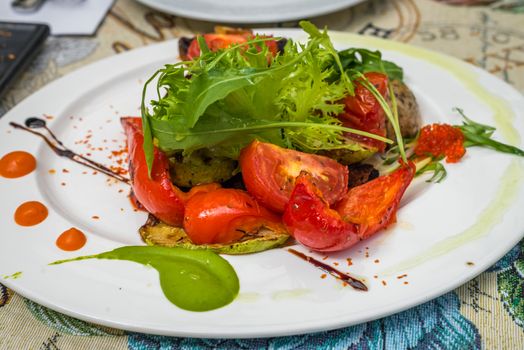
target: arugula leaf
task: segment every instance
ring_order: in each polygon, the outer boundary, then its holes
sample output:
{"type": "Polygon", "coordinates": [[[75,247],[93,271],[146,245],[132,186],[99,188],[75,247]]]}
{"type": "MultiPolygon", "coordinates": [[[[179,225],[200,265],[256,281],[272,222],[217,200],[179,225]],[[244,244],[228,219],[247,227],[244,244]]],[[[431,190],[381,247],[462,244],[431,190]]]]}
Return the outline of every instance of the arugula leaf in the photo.
{"type": "Polygon", "coordinates": [[[385,60],[382,60],[382,62],[385,72],[390,80],[396,80],[403,81],[403,69],[399,66],[393,62],[385,60]]]}
{"type": "Polygon", "coordinates": [[[339,54],[344,71],[355,70],[362,73],[371,72],[385,72],[390,80],[403,80],[403,69],[394,63],[389,61],[383,60],[380,51],[373,51],[361,48],[350,48],[339,52],[339,54]]]}
{"type": "Polygon", "coordinates": [[[224,71],[216,69],[209,72],[205,72],[192,78],[188,93],[184,104],[183,117],[188,127],[194,127],[198,120],[210,105],[215,102],[224,98],[234,91],[250,85],[255,85],[255,79],[259,77],[266,72],[246,68],[239,70],[229,69],[224,71]]]}

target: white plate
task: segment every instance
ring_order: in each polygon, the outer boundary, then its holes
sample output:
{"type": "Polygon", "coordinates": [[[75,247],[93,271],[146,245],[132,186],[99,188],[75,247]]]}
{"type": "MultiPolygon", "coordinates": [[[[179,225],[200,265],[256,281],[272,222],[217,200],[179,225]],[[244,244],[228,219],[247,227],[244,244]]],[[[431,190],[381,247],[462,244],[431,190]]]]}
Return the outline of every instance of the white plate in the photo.
{"type": "MultiPolygon", "coordinates": [[[[230,305],[210,312],[198,313],[184,311],[169,303],[161,292],[156,271],[130,261],[88,260],[53,266],[46,265],[55,260],[107,251],[123,245],[142,244],[136,229],[145,221],[145,214],[131,211],[126,186],[110,182],[102,175],[81,174],[85,169],[52,153],[41,140],[25,132],[12,129],[7,122],[22,122],[29,116],[52,115],[48,123],[65,144],[82,153],[86,145],[74,144],[92,130],[91,144],[96,147],[110,145],[109,150],[91,151],[93,159],[107,163],[109,151],[123,145],[124,139],[118,120],[118,116],[137,115],[143,81],[163,64],[176,61],[177,41],[170,41],[112,57],[88,66],[50,84],[15,107],[0,120],[0,155],[15,150],[26,150],[38,158],[38,169],[30,175],[15,180],[0,178],[0,242],[0,277],[22,271],[21,278],[0,280],[21,295],[53,309],[84,320],[122,329],[168,335],[202,337],[249,337],[285,335],[331,329],[379,318],[432,299],[464,283],[490,266],[521,239],[524,232],[524,159],[483,149],[470,149],[461,163],[447,166],[449,176],[443,183],[428,186],[422,181],[413,184],[406,195],[396,225],[354,248],[330,256],[325,262],[338,264],[340,269],[365,278],[370,292],[358,292],[329,277],[321,279],[322,272],[282,249],[278,249],[248,256],[226,256],[237,271],[241,284],[240,296],[230,305]],[[32,227],[18,227],[11,218],[17,206],[27,200],[39,200],[49,207],[50,215],[42,224],[32,227]],[[55,246],[56,236],[73,225],[88,235],[87,245],[78,252],[63,252],[55,246]],[[347,267],[347,257],[352,258],[353,266],[347,267]],[[398,280],[401,273],[409,276],[398,280]]],[[[405,67],[405,79],[419,100],[425,122],[442,121],[457,124],[461,120],[451,109],[458,106],[477,121],[497,126],[497,138],[520,146],[524,127],[524,98],[510,86],[487,73],[450,57],[393,42],[341,33],[331,33],[337,47],[360,46],[382,49],[385,57],[405,67]]],[[[297,31],[283,30],[275,34],[302,40],[306,37],[297,31]]]]}
{"type": "Polygon", "coordinates": [[[286,21],[299,19],[322,15],[340,10],[358,4],[364,0],[332,0],[328,1],[318,0],[267,0],[263,1],[255,0],[193,0],[189,1],[183,0],[136,0],[143,4],[164,12],[191,18],[215,22],[236,23],[265,23],[286,21]]]}

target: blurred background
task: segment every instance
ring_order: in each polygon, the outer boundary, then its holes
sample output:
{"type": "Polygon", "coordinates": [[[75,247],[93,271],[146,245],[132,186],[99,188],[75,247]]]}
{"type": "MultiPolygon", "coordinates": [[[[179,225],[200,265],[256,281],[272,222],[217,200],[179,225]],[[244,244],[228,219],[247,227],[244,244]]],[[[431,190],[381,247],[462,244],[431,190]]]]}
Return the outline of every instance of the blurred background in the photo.
{"type": "MultiPolygon", "coordinates": [[[[25,67],[22,78],[13,84],[0,100],[0,116],[27,95],[56,78],[86,64],[114,54],[178,37],[213,31],[214,25],[225,24],[235,27],[297,27],[299,19],[307,18],[319,26],[327,26],[329,29],[375,36],[421,46],[455,56],[486,69],[524,91],[524,0],[339,0],[331,2],[316,0],[227,1],[195,0],[191,1],[175,0],[36,0],[25,1],[1,0],[0,5],[0,21],[24,21],[50,24],[51,34],[30,66],[25,67]],[[12,3],[28,3],[36,7],[31,11],[14,10],[12,3]],[[222,22],[212,22],[201,18],[218,18],[222,22]],[[271,22],[271,14],[281,19],[271,22]],[[193,18],[185,17],[179,14],[189,14],[193,18]],[[256,22],[260,18],[264,21],[256,22]]],[[[0,35],[0,51],[5,64],[9,53],[5,45],[5,37],[0,35]]]]}

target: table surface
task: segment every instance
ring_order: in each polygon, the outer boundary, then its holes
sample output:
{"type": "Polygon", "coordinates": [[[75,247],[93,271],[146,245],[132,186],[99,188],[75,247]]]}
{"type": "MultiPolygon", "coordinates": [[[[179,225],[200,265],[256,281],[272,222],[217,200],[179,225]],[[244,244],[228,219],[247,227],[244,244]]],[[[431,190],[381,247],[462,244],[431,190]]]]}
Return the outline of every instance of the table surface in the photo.
{"type": "MultiPolygon", "coordinates": [[[[0,349],[122,349],[221,348],[225,349],[266,348],[298,349],[302,348],[407,349],[417,348],[460,349],[524,349],[524,240],[488,271],[455,290],[427,303],[393,316],[364,324],[333,331],[290,337],[243,340],[217,340],[173,338],[126,332],[86,323],[52,311],[19,296],[0,284],[0,349]]],[[[433,0],[369,0],[357,6],[334,13],[310,19],[316,24],[330,29],[381,37],[435,50],[457,57],[489,71],[524,92],[524,0],[462,0],[437,1],[433,0]],[[478,6],[455,6],[454,3],[476,4],[478,6]]],[[[117,0],[94,37],[51,37],[40,55],[19,81],[0,102],[0,116],[30,94],[51,81],[89,63],[124,51],[177,37],[212,31],[214,23],[186,19],[160,13],[143,6],[132,0],[117,0]]],[[[297,21],[267,24],[261,27],[297,27],[297,21]]]]}

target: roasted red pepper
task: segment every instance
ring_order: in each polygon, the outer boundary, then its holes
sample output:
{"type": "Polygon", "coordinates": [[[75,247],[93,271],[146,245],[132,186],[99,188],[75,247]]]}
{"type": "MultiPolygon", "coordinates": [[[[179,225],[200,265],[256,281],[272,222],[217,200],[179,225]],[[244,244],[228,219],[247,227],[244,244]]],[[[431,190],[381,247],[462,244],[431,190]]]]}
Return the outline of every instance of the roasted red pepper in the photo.
{"type": "Polygon", "coordinates": [[[185,193],[172,184],[169,173],[169,162],[167,156],[156,148],[154,150],[154,159],[150,177],[149,177],[143,149],[143,135],[141,119],[136,117],[126,117],[121,119],[121,123],[127,136],[127,142],[129,157],[129,171],[134,195],[137,201],[149,212],[165,223],[175,226],[182,226],[183,220],[185,202],[196,193],[205,192],[219,188],[219,184],[211,184],[194,187],[190,192],[185,193]]]}
{"type": "Polygon", "coordinates": [[[195,186],[189,192],[185,193],[172,184],[169,173],[169,163],[166,155],[155,148],[153,167],[149,178],[143,148],[143,136],[141,118],[128,117],[120,119],[127,136],[129,158],[129,171],[131,178],[133,192],[136,199],[146,210],[167,224],[184,228],[191,239],[195,244],[215,243],[227,243],[235,241],[247,234],[255,233],[262,227],[272,228],[280,231],[284,231],[279,217],[258,204],[256,200],[245,191],[230,189],[223,189],[217,183],[195,186]]]}
{"type": "MultiPolygon", "coordinates": [[[[248,32],[236,34],[216,34],[212,33],[203,35],[204,40],[211,51],[215,51],[226,48],[232,45],[244,43],[255,38],[255,34],[248,32]]],[[[191,60],[200,56],[200,48],[196,37],[190,44],[187,51],[187,55],[183,59],[191,60]]],[[[273,56],[277,54],[278,50],[278,46],[276,40],[268,40],[263,43],[268,47],[269,51],[273,56]]],[[[269,36],[258,36],[261,38],[266,38],[269,36]]]]}
{"type": "Polygon", "coordinates": [[[299,242],[309,248],[320,251],[337,251],[345,249],[372,235],[393,222],[402,196],[414,176],[415,168],[411,164],[403,166],[391,174],[380,177],[365,184],[352,188],[341,202],[333,210],[323,198],[322,194],[313,184],[309,175],[304,172],[300,174],[284,213],[283,220],[289,232],[299,242]]]}
{"type": "MultiPolygon", "coordinates": [[[[383,109],[373,94],[356,79],[355,86],[355,95],[346,97],[343,101],[345,105],[344,112],[337,117],[342,121],[344,126],[372,133],[381,136],[386,136],[386,117],[383,109]]],[[[372,72],[363,74],[371,84],[375,86],[379,93],[386,98],[388,94],[388,79],[385,74],[372,72]]],[[[385,143],[381,141],[358,135],[347,134],[352,138],[370,147],[375,148],[381,152],[385,150],[385,143]]]]}
{"type": "Polygon", "coordinates": [[[180,190],[172,184],[169,173],[169,162],[167,156],[155,148],[154,153],[154,158],[151,173],[151,177],[149,177],[143,147],[143,140],[142,123],[140,118],[135,118],[129,117],[120,119],[126,134],[129,157],[129,171],[131,178],[133,191],[136,198],[146,210],[164,222],[174,226],[181,226],[183,221],[185,197],[185,193],[180,190]]]}

